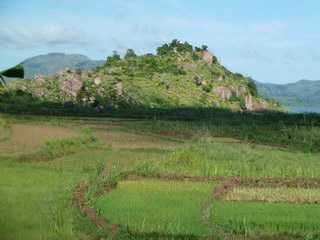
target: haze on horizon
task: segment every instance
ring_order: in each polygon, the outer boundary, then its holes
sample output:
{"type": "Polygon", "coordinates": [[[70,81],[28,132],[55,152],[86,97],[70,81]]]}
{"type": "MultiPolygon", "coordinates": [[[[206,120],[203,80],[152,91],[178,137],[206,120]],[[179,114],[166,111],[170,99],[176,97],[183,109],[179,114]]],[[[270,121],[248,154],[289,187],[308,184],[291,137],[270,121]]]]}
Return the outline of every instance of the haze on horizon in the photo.
{"type": "Polygon", "coordinates": [[[77,53],[86,55],[93,59],[104,59],[115,50],[123,52],[128,48],[133,48],[138,53],[154,52],[156,47],[163,43],[176,39],[187,41],[195,45],[206,44],[225,66],[235,72],[239,72],[263,82],[281,83],[294,82],[301,79],[320,79],[320,49],[318,45],[320,38],[320,32],[317,25],[320,21],[320,1],[310,0],[304,2],[296,0],[268,1],[237,0],[227,1],[205,0],[160,0],[156,1],[142,0],[109,0],[105,1],[91,0],[49,0],[45,1],[37,0],[22,1],[16,0],[0,0],[0,50],[1,54],[0,69],[4,69],[36,55],[54,52],[77,53]]]}

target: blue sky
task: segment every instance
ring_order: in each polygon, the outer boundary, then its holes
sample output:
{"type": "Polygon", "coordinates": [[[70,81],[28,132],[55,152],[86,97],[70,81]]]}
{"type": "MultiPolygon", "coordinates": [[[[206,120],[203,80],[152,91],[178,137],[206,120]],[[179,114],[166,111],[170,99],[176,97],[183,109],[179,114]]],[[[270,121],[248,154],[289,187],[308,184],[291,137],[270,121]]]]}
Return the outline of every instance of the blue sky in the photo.
{"type": "Polygon", "coordinates": [[[263,82],[283,83],[292,82],[302,79],[320,80],[320,32],[319,28],[320,18],[320,1],[312,0],[196,0],[93,0],[0,0],[0,70],[14,65],[29,57],[50,52],[80,53],[95,59],[104,59],[114,50],[122,52],[129,48],[133,48],[139,53],[153,52],[158,45],[176,38],[198,45],[206,44],[225,66],[235,72],[239,72],[263,82]]]}

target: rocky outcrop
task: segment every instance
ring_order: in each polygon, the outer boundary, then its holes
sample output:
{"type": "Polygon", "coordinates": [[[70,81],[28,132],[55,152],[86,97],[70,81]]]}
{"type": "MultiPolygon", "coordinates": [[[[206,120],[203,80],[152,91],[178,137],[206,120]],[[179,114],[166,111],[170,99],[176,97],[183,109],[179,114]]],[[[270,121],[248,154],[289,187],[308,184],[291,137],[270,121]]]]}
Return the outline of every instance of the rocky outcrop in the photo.
{"type": "Polygon", "coordinates": [[[248,94],[250,95],[245,96],[245,106],[247,110],[252,111],[254,107],[253,99],[252,95],[248,94]]]}
{"type": "Polygon", "coordinates": [[[216,58],[215,58],[213,54],[206,50],[207,51],[203,51],[202,54],[202,59],[207,63],[210,65],[214,63],[216,58]]]}
{"type": "Polygon", "coordinates": [[[196,76],[195,75],[194,80],[195,84],[198,86],[206,86],[207,85],[207,81],[202,78],[204,77],[196,76]]]}
{"type": "Polygon", "coordinates": [[[225,86],[222,86],[217,88],[213,91],[217,94],[221,101],[229,101],[232,96],[232,92],[229,88],[225,86]]]}
{"type": "Polygon", "coordinates": [[[76,98],[80,90],[82,89],[83,85],[82,72],[80,71],[73,71],[69,70],[62,74],[61,78],[57,77],[60,79],[60,89],[62,93],[67,97],[65,98],[72,98],[72,99],[76,98]]]}
{"type": "Polygon", "coordinates": [[[43,97],[45,94],[45,82],[46,84],[45,78],[41,75],[36,75],[34,79],[35,86],[34,95],[38,97],[43,97]]]}
{"type": "Polygon", "coordinates": [[[245,104],[246,110],[251,111],[266,111],[268,109],[269,105],[265,100],[260,100],[260,101],[255,99],[255,98],[250,94],[245,97],[245,104]]]}
{"type": "MultiPolygon", "coordinates": [[[[214,91],[222,101],[229,101],[232,96],[234,96],[239,97],[239,98],[244,96],[247,95],[248,91],[245,87],[241,86],[236,86],[230,85],[232,86],[223,86],[217,87],[214,91]]],[[[247,100],[250,101],[250,99],[247,100]]]]}

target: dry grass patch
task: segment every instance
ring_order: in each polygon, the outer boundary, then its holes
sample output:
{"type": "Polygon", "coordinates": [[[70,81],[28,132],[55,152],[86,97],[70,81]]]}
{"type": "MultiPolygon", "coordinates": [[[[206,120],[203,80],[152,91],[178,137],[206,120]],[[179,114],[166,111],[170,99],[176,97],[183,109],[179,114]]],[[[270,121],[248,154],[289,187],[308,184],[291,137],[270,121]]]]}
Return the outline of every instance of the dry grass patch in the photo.
{"type": "Polygon", "coordinates": [[[239,187],[235,188],[225,195],[224,200],[231,201],[250,201],[259,202],[280,203],[278,202],[287,203],[320,203],[320,189],[291,188],[282,187],[274,188],[268,188],[246,187],[239,187]]]}
{"type": "Polygon", "coordinates": [[[62,139],[76,136],[76,132],[69,128],[45,125],[25,124],[9,124],[11,133],[9,140],[0,144],[0,151],[15,151],[15,152],[27,150],[31,150],[39,147],[47,142],[47,141],[52,140],[62,139]]]}
{"type": "Polygon", "coordinates": [[[100,129],[100,130],[96,132],[97,137],[103,141],[103,142],[112,147],[123,148],[158,148],[162,149],[173,148],[177,146],[177,142],[163,139],[164,138],[154,136],[146,135],[142,135],[134,133],[125,132],[109,129],[100,129]]]}

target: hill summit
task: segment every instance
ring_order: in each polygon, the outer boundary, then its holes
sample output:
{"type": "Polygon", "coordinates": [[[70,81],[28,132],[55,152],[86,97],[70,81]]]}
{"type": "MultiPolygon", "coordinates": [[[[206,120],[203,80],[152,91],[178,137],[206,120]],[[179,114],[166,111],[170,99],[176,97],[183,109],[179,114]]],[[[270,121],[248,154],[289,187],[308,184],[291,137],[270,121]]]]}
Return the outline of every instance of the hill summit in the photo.
{"type": "Polygon", "coordinates": [[[237,73],[233,73],[220,64],[216,56],[209,51],[207,46],[194,47],[187,42],[182,42],[174,40],[157,48],[156,54],[147,54],[139,56],[130,48],[122,59],[116,51],[112,56],[109,56],[104,64],[93,71],[67,70],[50,77],[38,76],[33,80],[16,83],[15,87],[45,101],[59,103],[69,103],[93,107],[100,110],[110,107],[143,107],[150,108],[205,107],[216,107],[236,110],[261,111],[275,109],[279,107],[276,103],[258,96],[255,83],[249,78],[237,73]]]}

